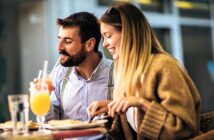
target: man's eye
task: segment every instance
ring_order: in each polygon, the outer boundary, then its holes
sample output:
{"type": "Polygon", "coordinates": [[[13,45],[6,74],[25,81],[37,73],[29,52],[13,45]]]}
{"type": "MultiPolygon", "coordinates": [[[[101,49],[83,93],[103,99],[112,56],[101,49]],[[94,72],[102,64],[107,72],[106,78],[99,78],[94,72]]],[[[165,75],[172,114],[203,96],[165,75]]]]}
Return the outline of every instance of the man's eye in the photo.
{"type": "Polygon", "coordinates": [[[72,43],[72,41],[70,40],[65,40],[65,43],[68,44],[72,43]]]}

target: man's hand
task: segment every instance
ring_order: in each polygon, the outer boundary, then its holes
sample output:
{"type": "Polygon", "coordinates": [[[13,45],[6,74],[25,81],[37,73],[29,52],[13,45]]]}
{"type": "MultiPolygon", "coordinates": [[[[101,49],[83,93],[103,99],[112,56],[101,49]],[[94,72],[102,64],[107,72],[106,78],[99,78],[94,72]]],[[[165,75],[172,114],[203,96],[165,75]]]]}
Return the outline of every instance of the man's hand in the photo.
{"type": "Polygon", "coordinates": [[[108,106],[107,106],[110,101],[111,100],[103,100],[101,101],[94,101],[88,106],[87,111],[88,115],[91,117],[96,116],[103,113],[108,112],[108,106]]]}
{"type": "MultiPolygon", "coordinates": [[[[39,79],[39,80],[35,78],[31,83],[30,81],[30,86],[29,90],[30,92],[34,92],[35,90],[39,90],[41,87],[43,81],[41,80],[43,79],[39,79]]],[[[48,88],[50,94],[55,88],[52,83],[52,80],[50,78],[46,78],[45,80],[45,84],[49,87],[48,88]]]]}

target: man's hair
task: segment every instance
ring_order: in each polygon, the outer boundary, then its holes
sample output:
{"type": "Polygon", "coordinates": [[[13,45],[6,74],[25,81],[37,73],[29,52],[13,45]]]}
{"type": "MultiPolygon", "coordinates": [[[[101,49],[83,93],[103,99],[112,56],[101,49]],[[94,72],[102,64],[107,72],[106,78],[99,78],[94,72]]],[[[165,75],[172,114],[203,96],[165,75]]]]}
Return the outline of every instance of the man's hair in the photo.
{"type": "Polygon", "coordinates": [[[98,20],[92,13],[84,12],[79,12],[71,15],[64,19],[60,19],[60,18],[57,19],[57,23],[59,26],[66,27],[79,27],[79,34],[81,39],[81,43],[85,43],[88,39],[93,38],[95,38],[96,42],[94,49],[95,52],[99,51],[98,50],[98,46],[100,41],[101,35],[98,20]]]}

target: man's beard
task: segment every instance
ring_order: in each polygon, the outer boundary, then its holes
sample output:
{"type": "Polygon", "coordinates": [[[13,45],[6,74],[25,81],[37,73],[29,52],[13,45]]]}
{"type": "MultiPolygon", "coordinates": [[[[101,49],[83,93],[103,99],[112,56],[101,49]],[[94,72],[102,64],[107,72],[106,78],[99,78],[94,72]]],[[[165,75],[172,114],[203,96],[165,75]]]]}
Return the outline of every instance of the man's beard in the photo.
{"type": "Polygon", "coordinates": [[[64,50],[61,50],[60,53],[61,54],[65,55],[69,58],[64,61],[61,59],[60,62],[62,66],[66,67],[77,66],[81,64],[85,59],[86,57],[86,53],[83,45],[81,49],[76,55],[74,55],[72,56],[64,50]]]}

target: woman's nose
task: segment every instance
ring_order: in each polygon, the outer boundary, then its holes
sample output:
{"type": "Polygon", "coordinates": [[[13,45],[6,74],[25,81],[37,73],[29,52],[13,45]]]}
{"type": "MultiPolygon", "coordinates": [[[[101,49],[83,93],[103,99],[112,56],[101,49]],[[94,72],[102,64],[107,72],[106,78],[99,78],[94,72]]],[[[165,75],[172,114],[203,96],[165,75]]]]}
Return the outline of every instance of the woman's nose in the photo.
{"type": "Polygon", "coordinates": [[[108,44],[106,41],[103,41],[103,47],[106,48],[107,48],[108,44]]]}

